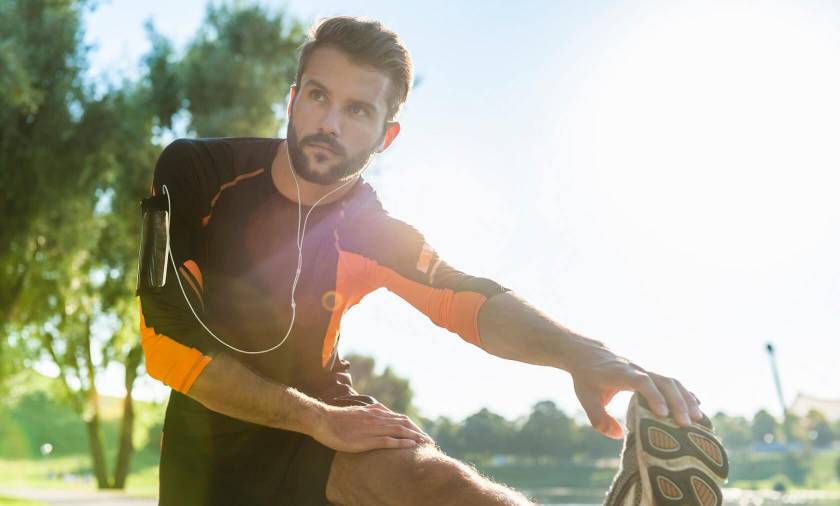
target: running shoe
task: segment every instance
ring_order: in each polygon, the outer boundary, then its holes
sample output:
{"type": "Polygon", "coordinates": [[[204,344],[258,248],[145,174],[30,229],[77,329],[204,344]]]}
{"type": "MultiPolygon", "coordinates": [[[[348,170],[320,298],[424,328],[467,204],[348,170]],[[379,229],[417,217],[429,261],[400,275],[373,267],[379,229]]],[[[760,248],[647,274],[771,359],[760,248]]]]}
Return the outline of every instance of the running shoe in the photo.
{"type": "Polygon", "coordinates": [[[607,494],[605,506],[674,506],[678,505],[701,506],[721,506],[723,501],[720,486],[725,483],[729,470],[727,455],[722,444],[714,434],[711,421],[704,415],[702,420],[687,427],[681,427],[670,418],[659,418],[651,410],[642,396],[634,393],[629,406],[627,416],[627,432],[622,453],[621,466],[607,494]]]}

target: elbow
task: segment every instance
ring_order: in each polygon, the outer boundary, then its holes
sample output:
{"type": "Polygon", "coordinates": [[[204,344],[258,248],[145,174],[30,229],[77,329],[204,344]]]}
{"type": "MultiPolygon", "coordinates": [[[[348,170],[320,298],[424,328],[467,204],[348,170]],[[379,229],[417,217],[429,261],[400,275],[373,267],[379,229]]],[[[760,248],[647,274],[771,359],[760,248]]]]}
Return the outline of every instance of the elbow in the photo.
{"type": "Polygon", "coordinates": [[[141,306],[140,315],[140,324],[141,344],[144,353],[146,372],[153,378],[181,393],[187,394],[195,381],[212,359],[211,357],[203,354],[198,350],[184,345],[165,335],[157,333],[154,328],[146,325],[141,306]]]}

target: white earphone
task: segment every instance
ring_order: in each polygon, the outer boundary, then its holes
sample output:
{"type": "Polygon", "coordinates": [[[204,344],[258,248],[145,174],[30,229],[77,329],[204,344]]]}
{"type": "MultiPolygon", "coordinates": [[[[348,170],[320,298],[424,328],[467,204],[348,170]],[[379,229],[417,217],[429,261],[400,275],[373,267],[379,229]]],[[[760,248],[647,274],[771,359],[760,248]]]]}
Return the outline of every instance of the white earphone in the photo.
{"type": "MultiPolygon", "coordinates": [[[[327,197],[360,177],[361,173],[368,167],[369,163],[354,177],[350,178],[346,182],[324,195],[314,203],[307,213],[301,227],[302,209],[300,198],[300,188],[289,155],[287,146],[286,152],[290,170],[296,185],[298,209],[298,223],[297,236],[298,260],[294,279],[292,285],[290,306],[292,314],[288,329],[282,340],[272,347],[263,350],[251,351],[238,348],[226,342],[214,334],[204,323],[197,314],[189,300],[178,272],[178,267],[172,254],[169,242],[167,242],[167,254],[170,259],[182,293],[192,313],[204,329],[219,342],[231,350],[244,354],[254,355],[268,353],[282,346],[289,336],[294,324],[296,315],[295,291],[300,277],[302,264],[302,247],[308,218],[317,205],[327,197]]],[[[169,215],[172,216],[170,193],[166,185],[162,185],[163,191],[167,198],[169,215]]],[[[381,146],[385,146],[383,141],[381,146]]]]}

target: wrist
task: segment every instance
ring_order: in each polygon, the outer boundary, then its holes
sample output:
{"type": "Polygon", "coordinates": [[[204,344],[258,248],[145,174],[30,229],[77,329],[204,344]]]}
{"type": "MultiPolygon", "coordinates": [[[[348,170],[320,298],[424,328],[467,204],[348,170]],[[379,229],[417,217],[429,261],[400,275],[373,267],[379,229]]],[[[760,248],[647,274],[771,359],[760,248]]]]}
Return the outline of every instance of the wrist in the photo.
{"type": "Polygon", "coordinates": [[[563,367],[560,367],[573,374],[579,370],[589,368],[602,363],[614,360],[618,357],[600,341],[595,340],[578,335],[574,335],[566,344],[564,354],[563,367]]]}
{"type": "Polygon", "coordinates": [[[300,392],[293,388],[286,387],[281,397],[285,398],[280,403],[283,407],[277,418],[278,424],[278,428],[302,433],[307,435],[311,435],[315,433],[325,417],[327,406],[319,401],[300,392]]]}

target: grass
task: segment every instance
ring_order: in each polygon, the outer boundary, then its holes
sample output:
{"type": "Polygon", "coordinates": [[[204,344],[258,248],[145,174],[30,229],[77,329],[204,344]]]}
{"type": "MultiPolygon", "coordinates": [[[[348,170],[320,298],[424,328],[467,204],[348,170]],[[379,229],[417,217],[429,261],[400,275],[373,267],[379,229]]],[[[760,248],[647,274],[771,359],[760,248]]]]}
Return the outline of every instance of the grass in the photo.
{"type": "Polygon", "coordinates": [[[4,496],[0,496],[0,506],[46,506],[41,502],[37,502],[20,499],[6,497],[4,496]]]}
{"type": "MultiPolygon", "coordinates": [[[[91,473],[91,458],[86,455],[79,455],[35,460],[0,459],[0,486],[9,487],[28,487],[87,491],[96,489],[96,483],[91,473]]],[[[129,476],[126,491],[129,495],[149,497],[156,496],[158,487],[158,473],[157,456],[145,455],[141,453],[136,456],[134,462],[134,470],[129,476]]],[[[1,501],[0,506],[6,506],[1,501]]]]}

